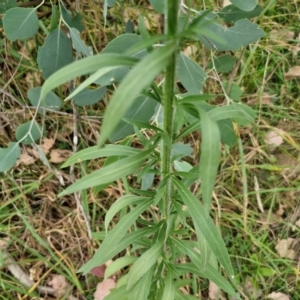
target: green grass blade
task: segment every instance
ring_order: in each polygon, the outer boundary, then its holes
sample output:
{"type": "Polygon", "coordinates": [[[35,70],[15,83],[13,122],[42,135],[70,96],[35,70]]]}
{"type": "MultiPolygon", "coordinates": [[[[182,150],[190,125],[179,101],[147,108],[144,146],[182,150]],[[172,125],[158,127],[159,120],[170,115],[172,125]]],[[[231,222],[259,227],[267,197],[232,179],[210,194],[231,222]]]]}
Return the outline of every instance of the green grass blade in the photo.
{"type": "Polygon", "coordinates": [[[135,58],[117,54],[99,54],[94,56],[93,56],[82,59],[72,63],[62,68],[49,77],[45,82],[42,88],[41,93],[41,97],[44,98],[46,94],[52,90],[60,85],[77,77],[82,75],[91,73],[103,68],[117,66],[132,66],[140,60],[135,58]]]}
{"type": "Polygon", "coordinates": [[[200,163],[199,163],[202,194],[203,202],[207,212],[210,210],[211,201],[212,197],[212,193],[214,186],[219,164],[220,156],[220,131],[218,126],[216,122],[212,121],[210,117],[204,111],[200,110],[201,118],[201,129],[202,137],[201,146],[200,163]]]}
{"type": "Polygon", "coordinates": [[[149,156],[153,149],[149,149],[140,153],[117,161],[87,175],[78,180],[58,195],[59,197],[89,188],[95,186],[102,184],[107,184],[112,182],[118,179],[133,173],[136,171],[149,156]]]}
{"type": "Polygon", "coordinates": [[[122,156],[130,156],[138,153],[142,151],[139,149],[121,145],[105,145],[102,149],[98,146],[89,147],[74,154],[63,164],[61,168],[64,168],[74,164],[88,160],[90,160],[103,157],[122,156]]]}
{"type": "Polygon", "coordinates": [[[89,272],[93,267],[99,266],[103,264],[117,254],[118,252],[123,250],[127,246],[127,242],[124,248],[124,236],[128,230],[140,215],[149,207],[153,200],[151,199],[144,202],[136,207],[129,213],[121,219],[118,223],[108,234],[99,248],[94,255],[91,260],[90,260],[80,268],[78,272],[82,272],[85,274],[89,272]]]}
{"type": "Polygon", "coordinates": [[[148,87],[157,74],[165,68],[168,63],[170,55],[176,50],[176,43],[170,43],[155,50],[149,54],[134,67],[121,83],[114,95],[110,101],[105,113],[99,140],[100,147],[112,133],[126,112],[131,106],[137,96],[142,92],[144,88],[148,87]]]}
{"type": "Polygon", "coordinates": [[[162,239],[156,243],[149,249],[141,255],[138,259],[133,265],[128,274],[128,276],[127,289],[131,289],[144,274],[156,263],[162,252],[163,248],[164,240],[162,239]]]}
{"type": "Polygon", "coordinates": [[[194,225],[197,233],[202,234],[206,240],[211,250],[214,254],[219,262],[225,269],[231,278],[234,278],[234,274],[233,270],[227,250],[224,242],[219,232],[204,206],[200,202],[180,181],[175,178],[172,178],[179,194],[187,207],[190,214],[193,220],[194,225]]]}

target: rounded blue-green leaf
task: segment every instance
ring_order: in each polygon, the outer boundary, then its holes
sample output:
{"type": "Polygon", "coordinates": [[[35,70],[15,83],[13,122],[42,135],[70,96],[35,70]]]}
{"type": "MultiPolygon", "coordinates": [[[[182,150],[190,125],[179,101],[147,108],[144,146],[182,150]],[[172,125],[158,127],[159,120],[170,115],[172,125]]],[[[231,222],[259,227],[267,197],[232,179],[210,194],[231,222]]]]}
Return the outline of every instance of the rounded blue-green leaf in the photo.
{"type": "Polygon", "coordinates": [[[161,0],[150,0],[150,3],[155,10],[161,14],[165,14],[165,1],[161,0]]]}
{"type": "Polygon", "coordinates": [[[91,105],[96,103],[100,101],[103,97],[106,91],[106,87],[105,86],[97,89],[92,89],[86,88],[84,89],[73,97],[74,100],[77,105],[80,106],[91,105]]]}
{"type": "Polygon", "coordinates": [[[231,3],[235,6],[244,11],[252,11],[256,6],[258,1],[256,0],[230,0],[231,3]]]}
{"type": "Polygon", "coordinates": [[[32,121],[30,121],[19,126],[16,131],[16,137],[18,141],[24,143],[22,144],[28,145],[33,143],[37,140],[42,136],[42,129],[36,122],[32,121]]]}
{"type": "Polygon", "coordinates": [[[11,9],[7,11],[4,17],[3,22],[4,31],[7,37],[10,41],[21,40],[26,40],[32,37],[37,33],[39,26],[39,21],[36,12],[33,8],[21,8],[17,7],[11,9]]]}
{"type": "Polygon", "coordinates": [[[41,100],[40,101],[40,96],[42,87],[36,87],[31,89],[30,89],[27,94],[28,98],[33,106],[37,107],[39,104],[39,109],[37,110],[41,113],[44,113],[43,107],[48,108],[54,110],[59,110],[62,104],[62,100],[53,92],[51,91],[41,100]]]}
{"type": "Polygon", "coordinates": [[[8,148],[0,148],[0,172],[5,172],[12,168],[21,154],[21,151],[18,143],[12,142],[11,144],[10,142],[8,148]]]}
{"type": "Polygon", "coordinates": [[[50,33],[47,37],[45,41],[43,46],[39,48],[38,53],[37,60],[39,69],[42,71],[42,74],[45,79],[47,78],[55,72],[65,66],[71,63],[73,60],[72,41],[62,30],[58,28],[50,33]]]}

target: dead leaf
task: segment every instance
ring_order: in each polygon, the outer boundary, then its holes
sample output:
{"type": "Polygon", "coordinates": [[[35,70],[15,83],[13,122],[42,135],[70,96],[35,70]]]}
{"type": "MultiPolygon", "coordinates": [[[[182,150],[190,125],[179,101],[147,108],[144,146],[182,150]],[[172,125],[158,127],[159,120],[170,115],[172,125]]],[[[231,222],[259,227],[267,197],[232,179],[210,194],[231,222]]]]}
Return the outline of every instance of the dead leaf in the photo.
{"type": "Polygon", "coordinates": [[[266,296],[267,299],[280,300],[290,300],[289,296],[280,292],[274,292],[266,296]]]}
{"type": "Polygon", "coordinates": [[[261,288],[260,290],[257,285],[255,280],[254,280],[250,277],[247,276],[246,281],[244,285],[244,288],[248,295],[249,295],[255,299],[259,299],[262,294],[261,288]]]}
{"type": "Polygon", "coordinates": [[[265,136],[265,140],[264,140],[266,145],[268,145],[273,151],[276,147],[280,146],[283,142],[283,138],[282,136],[284,133],[284,131],[280,129],[275,130],[277,131],[269,131],[265,136]]]}
{"type": "Polygon", "coordinates": [[[209,284],[209,298],[212,300],[226,300],[226,297],[225,299],[224,295],[220,289],[214,282],[210,281],[209,284]]]}
{"type": "Polygon", "coordinates": [[[40,86],[41,84],[41,73],[39,72],[27,72],[27,74],[25,78],[26,83],[27,83],[29,88],[33,88],[37,86],[40,86]]]}
{"type": "Polygon", "coordinates": [[[281,258],[285,258],[294,259],[295,257],[295,252],[293,249],[289,249],[294,241],[296,239],[290,238],[286,239],[283,239],[278,241],[277,246],[276,244],[275,248],[277,251],[277,252],[281,258]]]}
{"type": "Polygon", "coordinates": [[[224,0],[223,3],[223,7],[225,7],[232,4],[230,1],[231,0],[224,0]]]}
{"type": "Polygon", "coordinates": [[[19,159],[17,160],[16,165],[17,166],[21,165],[19,164],[29,165],[33,164],[36,160],[37,159],[33,157],[27,153],[22,153],[19,159]]]}
{"type": "Polygon", "coordinates": [[[250,98],[247,102],[248,105],[258,105],[256,104],[271,106],[269,105],[273,105],[273,102],[276,101],[277,97],[276,95],[271,95],[267,93],[262,93],[264,94],[260,97],[257,96],[257,95],[250,98]]]}
{"type": "Polygon", "coordinates": [[[116,287],[116,281],[110,278],[98,283],[96,290],[94,294],[94,300],[103,300],[106,296],[110,294],[110,290],[116,287]]]}
{"type": "Polygon", "coordinates": [[[68,150],[56,149],[52,149],[50,153],[50,162],[55,163],[61,163],[67,160],[73,153],[72,151],[68,150]]]}
{"type": "Polygon", "coordinates": [[[281,204],[279,204],[279,207],[277,211],[276,210],[276,215],[280,216],[284,216],[283,215],[285,211],[285,206],[281,204]]]}
{"type": "Polygon", "coordinates": [[[101,277],[99,278],[104,278],[106,267],[105,263],[104,265],[98,266],[93,268],[90,272],[91,273],[96,276],[101,277]]]}
{"type": "Polygon", "coordinates": [[[55,291],[55,296],[58,298],[64,297],[70,288],[70,286],[64,276],[60,275],[55,275],[51,278],[53,279],[47,284],[51,286],[52,286],[55,291]]]}
{"type": "Polygon", "coordinates": [[[195,45],[190,45],[186,47],[183,51],[184,54],[189,57],[194,56],[198,49],[197,48],[195,45]]]}
{"type": "Polygon", "coordinates": [[[286,30],[272,30],[270,33],[270,38],[274,40],[285,41],[293,40],[295,37],[295,32],[286,30]]]}
{"type": "Polygon", "coordinates": [[[52,138],[44,138],[43,140],[43,144],[40,146],[46,156],[48,154],[50,150],[53,146],[55,142],[56,141],[52,138]]]}
{"type": "Polygon", "coordinates": [[[293,79],[299,77],[300,77],[300,66],[293,66],[295,67],[291,67],[288,72],[284,74],[285,79],[288,80],[293,79]]]}

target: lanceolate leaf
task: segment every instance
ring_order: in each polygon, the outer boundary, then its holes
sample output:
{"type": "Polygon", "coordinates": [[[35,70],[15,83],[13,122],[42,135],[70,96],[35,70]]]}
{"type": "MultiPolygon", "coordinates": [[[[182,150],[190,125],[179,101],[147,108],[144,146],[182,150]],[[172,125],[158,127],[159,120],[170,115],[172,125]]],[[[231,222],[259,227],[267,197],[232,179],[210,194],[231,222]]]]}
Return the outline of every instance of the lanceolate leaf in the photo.
{"type": "MultiPolygon", "coordinates": [[[[152,278],[153,274],[154,266],[148,270],[142,277],[136,285],[131,290],[131,292],[128,298],[129,299],[147,300],[148,299],[148,295],[151,287],[152,282],[152,278]]],[[[168,298],[162,298],[165,299],[170,299],[168,298]]]]}
{"type": "Polygon", "coordinates": [[[46,80],[43,86],[41,93],[41,97],[44,97],[48,92],[62,84],[79,76],[94,72],[102,68],[124,66],[133,66],[139,59],[117,54],[99,54],[93,56],[82,59],[62,68],[46,80]]]}
{"type": "Polygon", "coordinates": [[[0,148],[0,172],[5,172],[12,168],[21,154],[21,151],[18,143],[13,142],[8,144],[10,145],[6,148],[0,148]]]}
{"type": "Polygon", "coordinates": [[[50,33],[47,37],[45,41],[43,46],[39,48],[38,53],[37,60],[39,68],[42,72],[42,74],[45,79],[63,67],[71,63],[73,60],[72,44],[71,40],[62,30],[58,28],[50,33]]]}
{"type": "Polygon", "coordinates": [[[102,149],[98,146],[89,147],[74,154],[62,165],[62,169],[76,163],[79,163],[88,160],[90,160],[103,157],[122,156],[130,156],[141,152],[141,150],[139,149],[121,145],[105,145],[102,149]]]}
{"type": "Polygon", "coordinates": [[[220,131],[218,126],[216,122],[211,119],[208,114],[203,111],[199,110],[201,117],[201,131],[202,137],[201,141],[200,164],[199,163],[200,170],[200,174],[202,193],[203,202],[207,212],[210,210],[213,189],[218,169],[220,157],[220,131]]]}
{"type": "Polygon", "coordinates": [[[114,256],[120,251],[121,251],[128,246],[128,240],[126,240],[124,236],[128,230],[140,215],[149,207],[152,202],[152,198],[142,203],[137,206],[129,213],[121,219],[118,223],[108,234],[99,248],[94,255],[91,260],[90,260],[80,268],[79,272],[83,272],[85,274],[89,272],[94,267],[102,265],[114,256]]]}
{"type": "Polygon", "coordinates": [[[108,226],[110,222],[113,218],[121,209],[134,203],[144,201],[148,199],[149,198],[139,196],[131,195],[125,195],[114,202],[107,212],[105,218],[105,228],[106,232],[108,230],[108,226]]]}
{"type": "Polygon", "coordinates": [[[254,123],[255,119],[255,113],[253,109],[245,105],[241,104],[233,104],[225,106],[217,107],[207,112],[207,114],[213,121],[217,121],[226,119],[230,118],[234,118],[236,122],[240,124],[241,125],[249,125],[250,123],[254,123]]]}
{"type": "Polygon", "coordinates": [[[34,36],[37,32],[39,27],[39,23],[38,18],[36,12],[33,8],[24,8],[14,7],[16,8],[9,9],[6,13],[3,20],[3,25],[4,31],[8,39],[12,41],[19,40],[26,40],[34,36]]]}
{"type": "Polygon", "coordinates": [[[172,178],[179,194],[187,207],[190,214],[193,220],[194,225],[197,232],[201,233],[206,240],[211,250],[214,254],[219,262],[225,269],[232,279],[234,275],[229,256],[224,242],[220,234],[208,213],[207,210],[193,194],[188,190],[186,186],[182,184],[178,179],[172,178]]]}
{"type": "Polygon", "coordinates": [[[175,299],[175,293],[177,289],[176,288],[174,284],[173,277],[170,271],[169,271],[165,279],[165,285],[164,287],[162,299],[173,300],[175,299]]]}
{"type": "Polygon", "coordinates": [[[201,254],[200,254],[194,250],[189,241],[185,241],[179,240],[175,238],[172,238],[172,240],[178,248],[182,254],[189,256],[192,261],[197,268],[199,268],[200,272],[207,278],[215,283],[219,287],[232,296],[236,296],[236,293],[229,282],[222,276],[218,270],[213,267],[210,263],[207,264],[205,269],[201,268],[202,263],[201,254]]]}
{"type": "Polygon", "coordinates": [[[152,245],[150,249],[143,253],[133,265],[128,275],[127,288],[127,289],[131,289],[142,276],[154,265],[161,254],[164,240],[163,239],[152,245]]]}
{"type": "Polygon", "coordinates": [[[153,149],[151,149],[144,151],[141,153],[119,160],[102,168],[87,175],[78,180],[58,195],[59,197],[85,189],[99,185],[110,183],[118,179],[133,173],[136,171],[149,156],[153,149]]]}
{"type": "Polygon", "coordinates": [[[114,130],[124,115],[131,106],[137,96],[141,93],[143,89],[149,86],[151,82],[158,73],[165,68],[168,63],[168,58],[176,49],[176,44],[170,43],[153,51],[138,63],[124,79],[119,86],[119,87],[110,101],[105,113],[100,135],[99,142],[98,142],[101,147],[114,130]]]}

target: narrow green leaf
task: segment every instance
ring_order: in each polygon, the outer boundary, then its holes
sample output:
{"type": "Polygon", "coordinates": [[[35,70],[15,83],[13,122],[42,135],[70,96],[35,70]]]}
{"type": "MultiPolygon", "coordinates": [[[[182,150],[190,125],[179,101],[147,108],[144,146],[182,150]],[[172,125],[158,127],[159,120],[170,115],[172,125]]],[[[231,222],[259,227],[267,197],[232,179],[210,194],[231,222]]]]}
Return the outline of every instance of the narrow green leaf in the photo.
{"type": "Polygon", "coordinates": [[[71,80],[79,76],[94,72],[102,68],[117,66],[133,66],[139,59],[117,54],[99,54],[79,60],[67,66],[62,68],[46,80],[42,88],[41,97],[44,97],[48,92],[62,84],[71,80]]]}
{"type": "Polygon", "coordinates": [[[233,104],[225,106],[217,107],[207,112],[207,114],[213,121],[217,121],[230,118],[234,118],[239,125],[245,125],[245,126],[255,122],[255,113],[253,109],[248,106],[241,104],[233,104]]]}
{"type": "Polygon", "coordinates": [[[64,168],[76,163],[79,163],[88,160],[90,160],[103,157],[124,156],[131,156],[135,154],[139,153],[142,151],[140,149],[134,148],[128,146],[118,145],[112,145],[108,144],[101,148],[98,146],[93,146],[80,151],[74,154],[63,164],[61,168],[64,168]]]}
{"type": "Polygon", "coordinates": [[[0,172],[5,172],[12,168],[21,154],[21,150],[18,143],[12,142],[10,142],[7,148],[0,148],[0,172]]]}
{"type": "Polygon", "coordinates": [[[35,9],[31,8],[22,8],[16,7],[8,10],[5,14],[3,21],[3,25],[4,31],[7,37],[11,41],[20,40],[24,41],[34,36],[37,32],[39,28],[39,21],[35,9]]]}
{"type": "Polygon", "coordinates": [[[127,256],[122,257],[115,260],[110,264],[109,264],[105,270],[105,275],[104,279],[106,279],[108,278],[118,271],[129,265],[134,263],[137,259],[137,257],[127,255],[127,256]]]}
{"type": "Polygon", "coordinates": [[[119,211],[125,207],[135,203],[147,200],[149,198],[139,196],[131,195],[125,195],[113,203],[107,212],[105,218],[105,228],[106,232],[108,230],[108,226],[110,222],[113,218],[119,211]]]}
{"type": "MultiPolygon", "coordinates": [[[[147,300],[151,286],[154,267],[152,267],[147,271],[133,288],[128,298],[129,299],[147,300]]],[[[162,298],[165,299],[167,300],[167,298],[162,298]]]]}
{"type": "Polygon", "coordinates": [[[16,131],[16,137],[18,141],[23,143],[24,145],[28,145],[33,143],[37,140],[41,138],[42,134],[42,128],[34,121],[30,121],[28,122],[23,124],[18,127],[16,131]]]}
{"type": "Polygon", "coordinates": [[[130,291],[127,291],[126,289],[126,285],[123,285],[115,289],[113,289],[111,290],[109,295],[105,296],[105,300],[128,300],[128,298],[130,291]]]}
{"type": "Polygon", "coordinates": [[[42,47],[39,47],[37,59],[38,64],[39,68],[42,72],[42,74],[45,79],[60,69],[69,64],[73,61],[73,57],[72,44],[71,39],[59,28],[51,32],[47,37],[42,47]]]}
{"type": "Polygon", "coordinates": [[[151,149],[144,151],[140,153],[117,161],[104,167],[85,176],[78,180],[58,195],[60,197],[69,194],[74,193],[81,190],[96,186],[100,184],[105,184],[110,183],[118,179],[133,173],[137,170],[153,151],[152,147],[151,149]]]}
{"type": "MultiPolygon", "coordinates": [[[[103,264],[114,256],[128,246],[128,241],[134,242],[132,236],[127,235],[127,239],[124,237],[126,233],[140,215],[149,207],[152,202],[152,198],[142,203],[136,207],[119,221],[117,225],[109,232],[107,236],[94,255],[91,260],[90,260],[80,268],[78,272],[88,273],[93,267],[99,266],[103,264]]],[[[136,240],[138,235],[134,235],[136,240]]]]}
{"type": "Polygon", "coordinates": [[[156,243],[149,249],[141,255],[131,268],[128,275],[127,289],[131,289],[144,274],[156,263],[162,252],[162,248],[164,243],[164,239],[162,239],[156,243]]]}
{"type": "Polygon", "coordinates": [[[193,262],[195,267],[197,267],[201,274],[202,275],[212,281],[219,287],[224,291],[228,293],[232,296],[237,296],[236,292],[233,288],[229,281],[224,278],[218,270],[213,267],[210,263],[207,263],[205,270],[201,267],[202,263],[201,254],[197,253],[193,248],[189,242],[190,241],[185,241],[179,240],[175,238],[172,238],[172,240],[176,245],[182,254],[189,256],[192,261],[193,262]]]}
{"type": "Polygon", "coordinates": [[[234,274],[233,270],[227,250],[224,242],[221,236],[214,223],[210,217],[207,210],[193,194],[177,179],[173,178],[174,183],[177,188],[177,190],[188,209],[193,221],[196,231],[203,235],[207,242],[211,250],[214,254],[220,263],[225,269],[231,278],[234,278],[234,274]]]}
{"type": "Polygon", "coordinates": [[[161,299],[168,300],[174,300],[175,298],[175,296],[176,288],[174,284],[173,277],[170,271],[169,270],[165,279],[165,284],[162,297],[161,299]]]}
{"type": "Polygon", "coordinates": [[[137,64],[124,79],[119,86],[119,87],[110,101],[105,113],[100,136],[98,143],[101,146],[113,132],[124,115],[131,106],[137,96],[141,93],[143,89],[150,85],[155,76],[162,70],[164,69],[168,62],[168,57],[176,50],[176,44],[170,43],[153,51],[137,64]]]}
{"type": "Polygon", "coordinates": [[[220,132],[217,123],[212,120],[208,115],[208,114],[199,109],[201,116],[201,130],[202,138],[201,145],[200,162],[199,166],[200,170],[199,173],[201,181],[202,195],[203,201],[207,211],[211,210],[210,209],[213,189],[214,187],[220,159],[220,132]]]}
{"type": "Polygon", "coordinates": [[[56,5],[51,5],[51,20],[49,32],[55,31],[54,30],[58,28],[60,16],[59,7],[56,5]]]}

